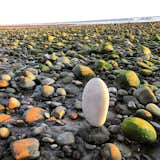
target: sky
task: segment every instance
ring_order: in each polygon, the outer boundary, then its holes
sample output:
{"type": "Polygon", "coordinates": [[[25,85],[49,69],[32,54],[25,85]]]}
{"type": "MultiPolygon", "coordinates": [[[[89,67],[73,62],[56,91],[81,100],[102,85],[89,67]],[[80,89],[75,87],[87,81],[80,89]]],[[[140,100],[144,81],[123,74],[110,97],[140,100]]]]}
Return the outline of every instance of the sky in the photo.
{"type": "Polygon", "coordinates": [[[41,23],[64,22],[72,21],[76,21],[97,20],[109,19],[122,18],[140,17],[153,16],[160,16],[160,10],[159,8],[160,4],[160,0],[0,0],[0,24],[18,24],[41,23]]]}

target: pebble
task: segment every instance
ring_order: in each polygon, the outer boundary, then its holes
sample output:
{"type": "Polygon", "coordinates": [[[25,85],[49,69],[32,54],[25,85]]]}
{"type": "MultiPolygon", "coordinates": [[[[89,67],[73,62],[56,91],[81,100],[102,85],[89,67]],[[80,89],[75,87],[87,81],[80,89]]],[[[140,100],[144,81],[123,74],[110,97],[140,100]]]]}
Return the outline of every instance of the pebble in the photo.
{"type": "Polygon", "coordinates": [[[59,95],[62,96],[66,96],[66,92],[64,88],[57,88],[56,92],[58,96],[59,95]]]}
{"type": "Polygon", "coordinates": [[[53,143],[55,140],[53,138],[47,137],[43,137],[42,140],[42,142],[49,143],[53,143]]]}
{"type": "Polygon", "coordinates": [[[75,138],[72,132],[65,132],[60,134],[59,134],[56,139],[57,144],[60,145],[70,145],[75,143],[75,138]]]}
{"type": "Polygon", "coordinates": [[[142,104],[154,103],[158,101],[157,100],[152,90],[148,87],[141,87],[143,88],[138,88],[134,93],[134,94],[139,100],[142,104]]]}

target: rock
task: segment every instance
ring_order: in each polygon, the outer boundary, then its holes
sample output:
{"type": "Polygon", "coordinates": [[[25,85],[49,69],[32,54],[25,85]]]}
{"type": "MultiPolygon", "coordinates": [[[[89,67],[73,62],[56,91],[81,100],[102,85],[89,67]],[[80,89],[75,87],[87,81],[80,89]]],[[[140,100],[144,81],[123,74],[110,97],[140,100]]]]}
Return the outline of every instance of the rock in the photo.
{"type": "Polygon", "coordinates": [[[0,88],[5,88],[9,86],[9,84],[7,80],[0,80],[0,88]]]}
{"type": "Polygon", "coordinates": [[[43,127],[39,126],[41,127],[36,127],[32,128],[32,133],[31,131],[32,136],[42,135],[41,134],[43,133],[44,129],[44,127],[43,127]]]}
{"type": "Polygon", "coordinates": [[[68,84],[64,86],[64,88],[68,94],[75,95],[77,95],[79,91],[79,88],[73,84],[68,84]]]}
{"type": "Polygon", "coordinates": [[[44,119],[44,113],[46,112],[48,112],[43,109],[39,107],[33,107],[29,109],[24,113],[25,120],[27,123],[31,123],[39,120],[44,119]]]}
{"type": "Polygon", "coordinates": [[[31,80],[35,80],[36,78],[36,77],[33,73],[28,70],[25,71],[25,76],[31,79],[31,80]]]}
{"type": "Polygon", "coordinates": [[[123,89],[119,89],[117,94],[121,96],[125,96],[129,94],[128,93],[127,91],[123,89]]]}
{"type": "Polygon", "coordinates": [[[34,138],[28,138],[24,139],[18,140],[12,143],[11,146],[12,153],[14,157],[16,160],[29,159],[35,159],[39,157],[40,156],[39,147],[40,145],[38,140],[34,138]]]}
{"type": "Polygon", "coordinates": [[[152,70],[148,69],[141,69],[140,71],[142,75],[146,76],[150,76],[152,74],[152,70]]]}
{"type": "Polygon", "coordinates": [[[11,76],[8,74],[2,74],[1,76],[0,74],[0,79],[3,80],[10,81],[11,80],[11,76]]]}
{"type": "Polygon", "coordinates": [[[86,66],[82,65],[79,65],[79,64],[75,66],[72,71],[73,71],[73,72],[77,78],[83,77],[89,79],[95,76],[95,75],[94,71],[90,68],[86,66]]]}
{"type": "Polygon", "coordinates": [[[41,65],[41,71],[44,72],[49,72],[50,70],[49,66],[42,64],[41,65]]]}
{"type": "Polygon", "coordinates": [[[138,88],[134,93],[134,94],[142,104],[154,103],[158,101],[157,100],[153,92],[150,88],[145,86],[145,87],[138,88]]]}
{"type": "Polygon", "coordinates": [[[78,118],[78,114],[76,112],[72,112],[71,114],[70,112],[70,117],[72,120],[76,120],[78,118]]]}
{"type": "Polygon", "coordinates": [[[86,142],[90,144],[99,145],[107,142],[110,138],[110,133],[106,127],[102,126],[100,127],[84,127],[79,130],[78,133],[86,142]]]}
{"type": "Polygon", "coordinates": [[[74,77],[68,76],[67,76],[63,78],[62,81],[64,84],[68,84],[72,82],[73,78],[74,77]]]}
{"type": "Polygon", "coordinates": [[[113,51],[114,49],[111,43],[112,42],[106,42],[104,45],[103,50],[106,51],[113,51]]]}
{"type": "Polygon", "coordinates": [[[59,134],[56,139],[57,144],[62,145],[70,145],[75,143],[75,138],[72,132],[65,132],[60,134],[59,134]]]}
{"type": "Polygon", "coordinates": [[[38,77],[38,78],[40,81],[42,85],[51,85],[56,82],[55,81],[55,80],[51,78],[45,77],[38,77]]]}
{"type": "Polygon", "coordinates": [[[76,99],[75,102],[74,106],[77,110],[81,110],[82,108],[82,102],[81,101],[76,99]]]}
{"type": "Polygon", "coordinates": [[[47,137],[43,137],[42,140],[42,142],[49,143],[53,143],[55,140],[53,138],[47,137]]]}
{"type": "Polygon", "coordinates": [[[103,159],[106,160],[110,159],[113,160],[121,160],[122,158],[121,153],[117,146],[115,144],[109,143],[105,143],[102,147],[101,154],[103,159]]]}
{"type": "Polygon", "coordinates": [[[21,88],[28,89],[33,89],[34,85],[35,87],[35,82],[31,79],[27,77],[23,77],[21,78],[20,79],[19,84],[21,88]]]}
{"type": "Polygon", "coordinates": [[[152,114],[148,111],[144,109],[138,109],[136,112],[136,116],[146,120],[151,120],[152,118],[152,114]]]}
{"type": "Polygon", "coordinates": [[[105,122],[107,115],[109,103],[109,96],[108,89],[104,81],[99,78],[93,78],[87,83],[84,89],[82,97],[82,109],[86,119],[92,126],[102,126],[105,122]]]}
{"type": "Polygon", "coordinates": [[[113,94],[117,95],[117,91],[118,93],[117,88],[113,87],[109,87],[108,89],[109,93],[113,93],[113,94]]]}
{"type": "Polygon", "coordinates": [[[144,59],[149,60],[151,57],[151,51],[148,47],[144,46],[142,46],[144,56],[143,54],[143,57],[144,59]]]}
{"type": "Polygon", "coordinates": [[[63,63],[64,64],[70,66],[70,61],[68,57],[64,56],[62,57],[58,57],[57,62],[63,63]]]}
{"type": "Polygon", "coordinates": [[[1,127],[0,130],[0,138],[8,138],[10,134],[10,130],[6,127],[1,127]]]}
{"type": "Polygon", "coordinates": [[[58,96],[59,95],[62,96],[66,96],[66,92],[64,88],[57,88],[56,92],[58,96]]]}
{"type": "Polygon", "coordinates": [[[127,106],[128,105],[117,103],[116,107],[115,107],[117,112],[120,114],[125,115],[130,115],[131,113],[127,106]]]}
{"type": "Polygon", "coordinates": [[[140,85],[140,81],[137,75],[134,71],[130,70],[124,70],[121,72],[120,73],[117,79],[117,80],[119,84],[122,88],[137,87],[140,85]]]}
{"type": "Polygon", "coordinates": [[[123,132],[125,136],[132,140],[134,140],[140,143],[151,143],[155,142],[157,138],[157,134],[153,126],[148,122],[147,121],[140,118],[134,117],[130,117],[126,119],[125,119],[122,124],[121,127],[123,132]]]}
{"type": "Polygon", "coordinates": [[[55,107],[57,108],[51,113],[52,115],[53,116],[58,119],[62,119],[65,114],[66,108],[61,106],[57,106],[59,107],[55,107]]]}
{"type": "Polygon", "coordinates": [[[128,146],[123,143],[116,142],[115,144],[119,149],[123,157],[126,157],[124,158],[129,159],[131,157],[132,153],[132,151],[129,145],[128,146]]]}
{"type": "Polygon", "coordinates": [[[98,70],[102,70],[106,71],[111,70],[113,69],[112,65],[106,61],[102,59],[98,60],[97,60],[95,64],[95,66],[98,70]]]}
{"type": "Polygon", "coordinates": [[[120,126],[118,125],[110,125],[108,128],[111,133],[116,134],[120,132],[120,126]]]}
{"type": "Polygon", "coordinates": [[[8,108],[12,110],[13,109],[15,109],[19,108],[21,104],[20,104],[19,100],[13,97],[11,97],[8,102],[8,108]]]}
{"type": "Polygon", "coordinates": [[[160,109],[156,104],[150,103],[146,105],[146,110],[148,110],[152,115],[158,117],[156,118],[160,118],[160,109]]]}
{"type": "Polygon", "coordinates": [[[10,115],[2,113],[0,115],[0,123],[6,122],[10,122],[14,120],[13,119],[10,115]]]}
{"type": "Polygon", "coordinates": [[[51,97],[52,96],[54,92],[54,88],[52,86],[44,85],[41,90],[42,91],[42,95],[45,97],[51,97]]]}

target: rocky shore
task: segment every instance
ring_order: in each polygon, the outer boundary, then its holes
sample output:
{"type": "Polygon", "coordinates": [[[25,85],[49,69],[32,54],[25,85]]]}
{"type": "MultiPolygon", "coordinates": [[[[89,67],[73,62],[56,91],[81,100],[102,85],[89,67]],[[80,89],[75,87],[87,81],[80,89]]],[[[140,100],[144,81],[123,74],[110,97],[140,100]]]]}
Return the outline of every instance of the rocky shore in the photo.
{"type": "Polygon", "coordinates": [[[0,159],[5,160],[37,159],[38,160],[120,160],[160,160],[160,46],[160,23],[155,22],[153,23],[125,24],[70,26],[55,26],[18,29],[14,28],[0,30],[0,159]],[[103,126],[99,127],[92,127],[86,120],[82,108],[82,93],[87,82],[94,77],[99,77],[107,84],[109,93],[109,107],[106,120],[103,126]]]}

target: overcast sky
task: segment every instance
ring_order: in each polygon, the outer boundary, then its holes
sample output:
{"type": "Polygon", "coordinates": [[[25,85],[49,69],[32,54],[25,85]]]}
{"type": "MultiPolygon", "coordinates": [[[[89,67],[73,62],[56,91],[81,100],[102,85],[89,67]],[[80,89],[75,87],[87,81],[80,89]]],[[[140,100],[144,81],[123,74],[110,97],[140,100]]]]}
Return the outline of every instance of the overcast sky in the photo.
{"type": "Polygon", "coordinates": [[[160,16],[160,0],[0,0],[0,24],[13,24],[36,23],[40,23],[61,22],[74,21],[97,20],[105,19],[122,18],[138,17],[147,16],[160,16]]]}

